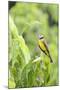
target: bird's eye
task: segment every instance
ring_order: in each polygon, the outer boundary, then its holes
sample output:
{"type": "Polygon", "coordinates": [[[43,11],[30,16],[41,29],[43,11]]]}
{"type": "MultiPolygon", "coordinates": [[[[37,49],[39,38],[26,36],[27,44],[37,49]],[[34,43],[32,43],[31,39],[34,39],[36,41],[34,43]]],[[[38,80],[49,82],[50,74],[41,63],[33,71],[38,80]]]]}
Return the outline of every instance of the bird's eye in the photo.
{"type": "Polygon", "coordinates": [[[43,35],[39,35],[39,39],[43,39],[44,38],[43,35]]]}
{"type": "Polygon", "coordinates": [[[41,36],[40,39],[43,39],[43,36],[41,36]]]}

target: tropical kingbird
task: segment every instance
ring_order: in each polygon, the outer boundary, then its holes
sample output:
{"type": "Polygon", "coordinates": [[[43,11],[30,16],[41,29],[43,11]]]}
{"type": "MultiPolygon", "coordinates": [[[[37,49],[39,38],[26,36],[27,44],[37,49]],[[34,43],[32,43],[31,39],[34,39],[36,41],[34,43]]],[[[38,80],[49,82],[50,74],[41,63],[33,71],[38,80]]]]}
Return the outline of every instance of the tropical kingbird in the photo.
{"type": "Polygon", "coordinates": [[[44,39],[43,35],[41,35],[39,36],[38,45],[39,47],[42,51],[43,52],[50,58],[50,62],[53,62],[49,51],[48,48],[47,44],[44,39]]]}

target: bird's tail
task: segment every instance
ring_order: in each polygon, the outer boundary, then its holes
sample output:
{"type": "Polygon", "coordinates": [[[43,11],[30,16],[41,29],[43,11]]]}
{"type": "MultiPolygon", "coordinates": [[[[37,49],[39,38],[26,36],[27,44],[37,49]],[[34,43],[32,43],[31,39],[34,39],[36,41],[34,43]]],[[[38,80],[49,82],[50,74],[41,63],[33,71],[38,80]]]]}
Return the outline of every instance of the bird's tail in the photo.
{"type": "Polygon", "coordinates": [[[53,62],[53,61],[51,57],[51,55],[49,55],[50,61],[52,64],[53,62]]]}

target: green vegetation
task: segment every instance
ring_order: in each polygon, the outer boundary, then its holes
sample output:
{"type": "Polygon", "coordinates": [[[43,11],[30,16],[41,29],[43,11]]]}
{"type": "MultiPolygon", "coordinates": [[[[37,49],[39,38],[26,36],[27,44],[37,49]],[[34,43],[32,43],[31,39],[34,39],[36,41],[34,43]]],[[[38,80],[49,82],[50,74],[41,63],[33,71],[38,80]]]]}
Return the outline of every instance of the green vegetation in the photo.
{"type": "Polygon", "coordinates": [[[32,87],[37,86],[35,87],[42,86],[47,86],[58,85],[58,5],[56,4],[46,4],[32,3],[28,3],[18,2],[20,3],[16,3],[16,5],[12,7],[9,11],[9,88],[15,88],[28,87],[32,87]],[[50,63],[50,61],[48,57],[42,53],[38,46],[37,41],[38,43],[38,36],[39,34],[43,34],[48,44],[49,50],[51,54],[53,61],[53,63],[50,63]]]}

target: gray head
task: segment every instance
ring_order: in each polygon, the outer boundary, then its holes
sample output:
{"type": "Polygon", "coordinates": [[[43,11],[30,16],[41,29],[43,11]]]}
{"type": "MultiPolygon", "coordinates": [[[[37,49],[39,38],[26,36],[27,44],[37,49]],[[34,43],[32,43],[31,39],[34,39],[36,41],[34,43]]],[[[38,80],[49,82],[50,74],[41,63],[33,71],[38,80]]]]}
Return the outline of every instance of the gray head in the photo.
{"type": "Polygon", "coordinates": [[[39,35],[39,39],[43,39],[45,37],[43,35],[39,35]]]}

